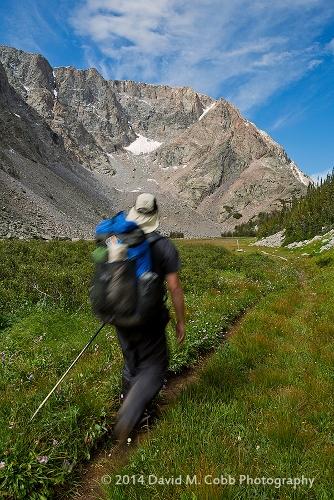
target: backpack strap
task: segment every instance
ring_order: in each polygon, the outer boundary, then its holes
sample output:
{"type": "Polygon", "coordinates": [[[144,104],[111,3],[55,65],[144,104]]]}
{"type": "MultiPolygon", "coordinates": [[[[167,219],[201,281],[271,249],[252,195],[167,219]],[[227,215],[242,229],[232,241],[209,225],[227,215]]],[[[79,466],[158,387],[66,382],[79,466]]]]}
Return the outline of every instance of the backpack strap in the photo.
{"type": "Polygon", "coordinates": [[[149,233],[146,237],[146,239],[150,245],[151,246],[152,246],[158,241],[164,238],[165,237],[155,231],[151,233],[149,233]]]}
{"type": "Polygon", "coordinates": [[[130,247],[134,247],[144,242],[146,238],[144,232],[139,228],[137,228],[127,233],[122,233],[116,234],[116,236],[121,242],[126,244],[130,247]]]}

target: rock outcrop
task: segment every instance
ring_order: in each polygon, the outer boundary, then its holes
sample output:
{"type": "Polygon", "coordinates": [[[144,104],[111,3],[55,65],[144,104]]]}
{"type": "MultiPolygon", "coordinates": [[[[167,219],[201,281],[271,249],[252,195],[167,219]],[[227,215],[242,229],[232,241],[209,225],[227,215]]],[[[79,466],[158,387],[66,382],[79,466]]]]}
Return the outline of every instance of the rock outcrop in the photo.
{"type": "Polygon", "coordinates": [[[69,159],[61,137],[56,134],[35,110],[31,108],[9,84],[3,67],[0,63],[0,216],[0,237],[47,237],[62,236],[87,237],[91,234],[97,218],[101,217],[103,213],[114,210],[111,199],[101,188],[93,174],[69,159]]]}
{"type": "Polygon", "coordinates": [[[285,151],[266,134],[250,122],[242,118],[238,110],[225,100],[220,100],[209,107],[205,115],[185,131],[156,150],[153,161],[165,172],[165,186],[170,190],[176,190],[187,203],[214,220],[221,222],[227,230],[233,229],[237,222],[245,222],[260,212],[270,211],[279,207],[281,203],[305,192],[309,179],[301,173],[294,163],[289,159],[285,151]]]}

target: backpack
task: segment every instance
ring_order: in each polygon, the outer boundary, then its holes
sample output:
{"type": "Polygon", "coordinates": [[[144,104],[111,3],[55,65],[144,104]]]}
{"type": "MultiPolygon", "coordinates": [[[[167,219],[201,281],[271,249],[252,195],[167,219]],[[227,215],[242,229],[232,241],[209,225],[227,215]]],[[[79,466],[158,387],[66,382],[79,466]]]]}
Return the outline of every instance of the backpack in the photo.
{"type": "Polygon", "coordinates": [[[101,221],[96,228],[96,242],[97,246],[93,254],[93,259],[95,263],[95,271],[90,292],[90,298],[93,311],[99,319],[119,327],[129,328],[139,326],[149,320],[152,314],[156,313],[163,294],[163,285],[158,275],[152,271],[151,246],[163,237],[157,233],[151,233],[147,237],[134,221],[126,221],[126,212],[120,212],[111,219],[101,221]]]}

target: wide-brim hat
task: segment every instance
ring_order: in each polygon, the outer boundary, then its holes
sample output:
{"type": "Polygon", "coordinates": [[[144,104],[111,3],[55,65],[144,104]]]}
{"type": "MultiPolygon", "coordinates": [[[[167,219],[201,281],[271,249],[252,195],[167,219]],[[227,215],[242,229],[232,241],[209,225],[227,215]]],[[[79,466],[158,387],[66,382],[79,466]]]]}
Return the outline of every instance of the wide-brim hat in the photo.
{"type": "Polygon", "coordinates": [[[154,195],[150,193],[141,193],[137,198],[135,206],[131,208],[126,219],[137,223],[144,232],[145,233],[149,233],[154,231],[158,228],[159,224],[158,207],[156,199],[154,195]]]}

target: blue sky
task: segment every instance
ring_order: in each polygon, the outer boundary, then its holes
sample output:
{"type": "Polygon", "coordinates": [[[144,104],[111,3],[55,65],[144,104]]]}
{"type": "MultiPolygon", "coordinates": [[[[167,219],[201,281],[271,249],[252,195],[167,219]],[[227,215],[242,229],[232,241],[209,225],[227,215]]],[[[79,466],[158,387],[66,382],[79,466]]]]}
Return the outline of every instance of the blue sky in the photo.
{"type": "Polygon", "coordinates": [[[94,66],[107,78],[122,79],[190,86],[215,98],[224,97],[239,107],[244,115],[270,134],[285,147],[290,157],[307,173],[317,176],[331,170],[334,165],[334,2],[327,0],[59,0],[0,0],[0,43],[43,54],[53,66],[71,65],[81,68],[94,66]]]}

